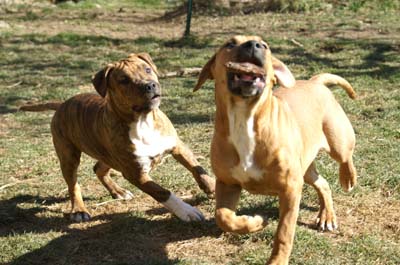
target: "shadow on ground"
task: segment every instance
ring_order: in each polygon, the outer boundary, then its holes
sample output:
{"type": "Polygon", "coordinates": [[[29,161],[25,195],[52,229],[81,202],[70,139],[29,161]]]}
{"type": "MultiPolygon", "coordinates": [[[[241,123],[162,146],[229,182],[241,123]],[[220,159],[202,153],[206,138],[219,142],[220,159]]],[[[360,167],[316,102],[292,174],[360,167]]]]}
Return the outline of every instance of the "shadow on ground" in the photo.
{"type": "MultiPolygon", "coordinates": [[[[70,221],[65,217],[39,217],[41,212],[52,211],[47,207],[55,203],[66,202],[67,198],[44,197],[28,195],[20,195],[11,199],[0,202],[0,237],[21,235],[29,233],[36,234],[51,232],[63,232],[61,236],[51,241],[42,247],[25,254],[12,261],[9,265],[30,264],[50,264],[55,265],[64,264],[177,264],[179,260],[169,258],[166,251],[166,244],[207,236],[218,237],[222,232],[215,224],[214,219],[199,223],[184,223],[175,218],[169,219],[155,220],[134,216],[129,213],[112,213],[95,217],[92,221],[101,221],[101,224],[85,228],[70,228],[70,221]],[[22,208],[21,205],[32,203],[41,206],[30,208],[22,208]]],[[[270,221],[278,219],[278,212],[272,199],[269,203],[256,205],[241,210],[238,214],[247,214],[264,213],[270,221]]],[[[163,208],[149,210],[149,214],[155,214],[166,213],[163,208]]],[[[202,201],[195,201],[191,204],[197,204],[202,201]]],[[[303,205],[301,206],[312,210],[316,210],[303,205]]]]}
{"type": "Polygon", "coordinates": [[[13,265],[20,264],[112,264],[176,264],[178,260],[170,259],[167,254],[165,248],[167,244],[200,237],[209,236],[216,237],[222,233],[215,225],[213,220],[200,223],[183,223],[176,219],[151,220],[141,217],[133,216],[128,213],[120,213],[103,215],[93,219],[102,221],[104,223],[87,228],[77,229],[69,228],[69,221],[65,218],[49,218],[37,217],[38,213],[49,210],[44,207],[36,207],[28,209],[24,209],[18,206],[25,203],[34,202],[40,205],[47,206],[57,202],[62,202],[66,199],[46,198],[28,195],[22,195],[0,203],[0,213],[1,221],[0,236],[14,236],[20,234],[31,233],[38,234],[53,231],[63,232],[63,235],[51,241],[44,246],[19,257],[9,263],[13,265]]]}
{"type": "Polygon", "coordinates": [[[45,206],[64,201],[64,199],[52,198],[45,198],[28,195],[22,195],[0,203],[0,211],[1,221],[0,236],[7,236],[30,233],[38,234],[53,231],[59,231],[65,234],[51,241],[43,247],[32,251],[13,260],[10,264],[101,264],[176,264],[177,260],[168,258],[165,248],[168,243],[176,242],[206,236],[217,236],[222,233],[214,224],[213,220],[200,223],[183,223],[177,219],[153,220],[133,216],[128,213],[121,213],[104,215],[93,220],[101,220],[107,222],[84,229],[77,229],[69,228],[69,221],[65,218],[51,218],[37,217],[38,213],[49,210],[43,207],[38,207],[27,209],[19,208],[20,204],[32,202],[45,206]]]}

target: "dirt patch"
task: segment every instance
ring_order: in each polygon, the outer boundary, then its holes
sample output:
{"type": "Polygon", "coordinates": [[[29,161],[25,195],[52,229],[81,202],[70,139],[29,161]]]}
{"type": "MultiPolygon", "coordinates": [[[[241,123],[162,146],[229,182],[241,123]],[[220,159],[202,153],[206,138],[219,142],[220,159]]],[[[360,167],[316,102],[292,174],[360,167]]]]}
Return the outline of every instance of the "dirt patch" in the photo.
{"type": "MultiPolygon", "coordinates": [[[[348,196],[334,196],[334,205],[339,224],[339,231],[321,233],[323,235],[336,241],[344,242],[356,237],[364,235],[372,235],[376,236],[382,240],[391,240],[395,242],[400,242],[400,202],[392,198],[373,193],[359,195],[355,198],[348,196]]],[[[298,224],[307,226],[311,229],[316,229],[314,219],[316,216],[316,212],[304,211],[300,214],[298,224]]]]}
{"type": "MultiPolygon", "coordinates": [[[[43,13],[43,4],[39,6],[32,5],[29,10],[9,13],[4,14],[4,20],[17,34],[43,34],[51,36],[67,32],[86,35],[104,36],[115,39],[136,39],[142,37],[154,37],[162,39],[176,39],[182,37],[185,27],[186,15],[167,20],[163,19],[164,11],[158,10],[143,10],[129,7],[108,9],[98,8],[90,9],[83,12],[72,10],[67,12],[51,4],[52,13],[43,13]],[[25,18],[27,13],[37,15],[40,19],[29,20],[25,18]]],[[[192,22],[191,32],[198,37],[214,37],[229,36],[237,34],[252,34],[290,39],[299,37],[322,38],[376,39],[384,38],[391,34],[391,38],[400,39],[398,34],[394,36],[392,30],[383,23],[362,15],[357,16],[351,24],[343,25],[341,19],[328,15],[322,11],[314,13],[294,13],[286,14],[264,13],[254,14],[250,16],[246,15],[218,16],[202,16],[195,13],[192,22]],[[320,21],[317,26],[314,21],[320,21]]]]}
{"type": "Polygon", "coordinates": [[[383,239],[390,239],[399,242],[400,238],[400,202],[391,198],[384,197],[378,194],[370,194],[354,199],[346,199],[344,196],[336,200],[337,209],[337,213],[340,218],[340,223],[343,224],[340,230],[344,236],[350,238],[356,235],[365,234],[374,234],[379,236],[383,239]]]}
{"type": "Polygon", "coordinates": [[[152,36],[162,38],[178,38],[183,32],[183,28],[184,24],[177,21],[165,22],[161,22],[154,21],[164,13],[161,11],[139,10],[130,8],[115,8],[115,10],[107,10],[99,8],[85,11],[86,12],[72,10],[68,12],[61,10],[57,7],[51,6],[53,11],[49,14],[43,12],[42,7],[37,7],[33,6],[29,11],[24,12],[12,12],[4,15],[4,19],[14,32],[20,34],[42,34],[52,36],[67,32],[84,35],[88,35],[105,36],[109,38],[122,39],[134,39],[145,36],[148,37],[152,36]],[[25,19],[27,12],[30,14],[36,14],[40,19],[29,20],[25,19]],[[114,27],[118,23],[118,28],[114,27]]]}

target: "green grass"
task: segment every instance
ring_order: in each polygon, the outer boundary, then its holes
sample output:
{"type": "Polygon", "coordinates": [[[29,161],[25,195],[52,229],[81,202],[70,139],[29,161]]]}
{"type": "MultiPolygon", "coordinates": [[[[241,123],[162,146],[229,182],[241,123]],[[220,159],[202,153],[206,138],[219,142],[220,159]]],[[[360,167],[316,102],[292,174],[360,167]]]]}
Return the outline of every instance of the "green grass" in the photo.
{"type": "MultiPolygon", "coordinates": [[[[92,172],[93,160],[84,155],[80,166],[79,179],[87,205],[95,219],[87,224],[71,224],[66,217],[70,207],[65,184],[61,176],[49,129],[52,112],[34,113],[16,112],[18,107],[28,101],[63,100],[78,93],[92,91],[91,76],[108,63],[124,57],[133,52],[149,52],[161,72],[171,71],[184,67],[201,67],[224,40],[234,34],[257,34],[268,40],[274,54],[285,62],[297,78],[307,78],[322,71],[342,75],[353,85],[359,96],[356,101],[351,101],[341,89],[334,89],[334,93],[351,120],[356,132],[357,141],[355,161],[360,177],[358,187],[348,195],[339,189],[337,164],[326,155],[319,155],[318,171],[331,183],[340,229],[337,233],[318,233],[312,225],[318,209],[317,197],[313,188],[305,187],[291,260],[292,264],[400,264],[400,126],[400,70],[398,4],[394,1],[380,1],[381,8],[375,8],[378,1],[350,1],[325,13],[309,11],[301,14],[255,14],[250,16],[218,17],[194,16],[192,38],[181,40],[179,34],[184,28],[183,21],[157,21],[155,11],[161,16],[163,10],[171,8],[172,2],[156,1],[108,1],[98,0],[63,4],[53,7],[47,4],[10,6],[12,12],[4,13],[4,20],[11,25],[11,29],[0,29],[0,264],[139,264],[145,262],[149,264],[263,264],[270,254],[272,238],[278,222],[277,199],[243,193],[239,207],[239,214],[265,214],[271,223],[262,232],[240,236],[222,233],[214,223],[213,214],[215,203],[200,192],[190,174],[170,157],[152,173],[153,178],[163,186],[185,196],[194,195],[190,201],[204,212],[208,222],[184,224],[169,214],[158,204],[116,174],[115,179],[122,186],[134,192],[133,201],[108,202],[111,198],[92,172]]],[[[214,98],[212,81],[195,93],[191,92],[197,80],[193,77],[160,79],[163,90],[161,109],[170,117],[181,137],[201,159],[201,163],[210,171],[209,148],[213,132],[214,98]]]]}
{"type": "Polygon", "coordinates": [[[83,1],[79,1],[75,3],[71,1],[59,4],[58,6],[64,9],[75,9],[82,10],[96,8],[105,8],[110,9],[118,7],[118,8],[123,7],[132,7],[146,9],[162,9],[168,6],[168,1],[156,0],[137,0],[133,1],[129,0],[116,1],[98,0],[87,0],[83,1]]]}

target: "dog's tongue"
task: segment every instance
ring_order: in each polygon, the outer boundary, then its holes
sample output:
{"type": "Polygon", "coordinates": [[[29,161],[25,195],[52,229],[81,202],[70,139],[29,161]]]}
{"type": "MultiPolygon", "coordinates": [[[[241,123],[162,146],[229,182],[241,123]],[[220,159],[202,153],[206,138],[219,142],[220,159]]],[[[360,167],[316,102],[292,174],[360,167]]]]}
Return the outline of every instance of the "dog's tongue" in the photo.
{"type": "Polygon", "coordinates": [[[241,80],[246,81],[253,81],[254,77],[255,76],[250,75],[242,74],[240,77],[241,80]]]}

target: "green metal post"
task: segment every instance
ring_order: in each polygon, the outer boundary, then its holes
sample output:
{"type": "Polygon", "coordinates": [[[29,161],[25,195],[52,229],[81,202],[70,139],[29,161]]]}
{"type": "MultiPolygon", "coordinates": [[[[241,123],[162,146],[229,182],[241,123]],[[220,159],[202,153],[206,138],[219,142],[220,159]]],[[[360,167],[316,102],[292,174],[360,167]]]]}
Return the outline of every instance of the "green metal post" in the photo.
{"type": "Polygon", "coordinates": [[[186,27],[185,31],[184,36],[187,37],[190,35],[191,16],[192,16],[192,0],[188,0],[188,7],[187,14],[186,27]]]}

